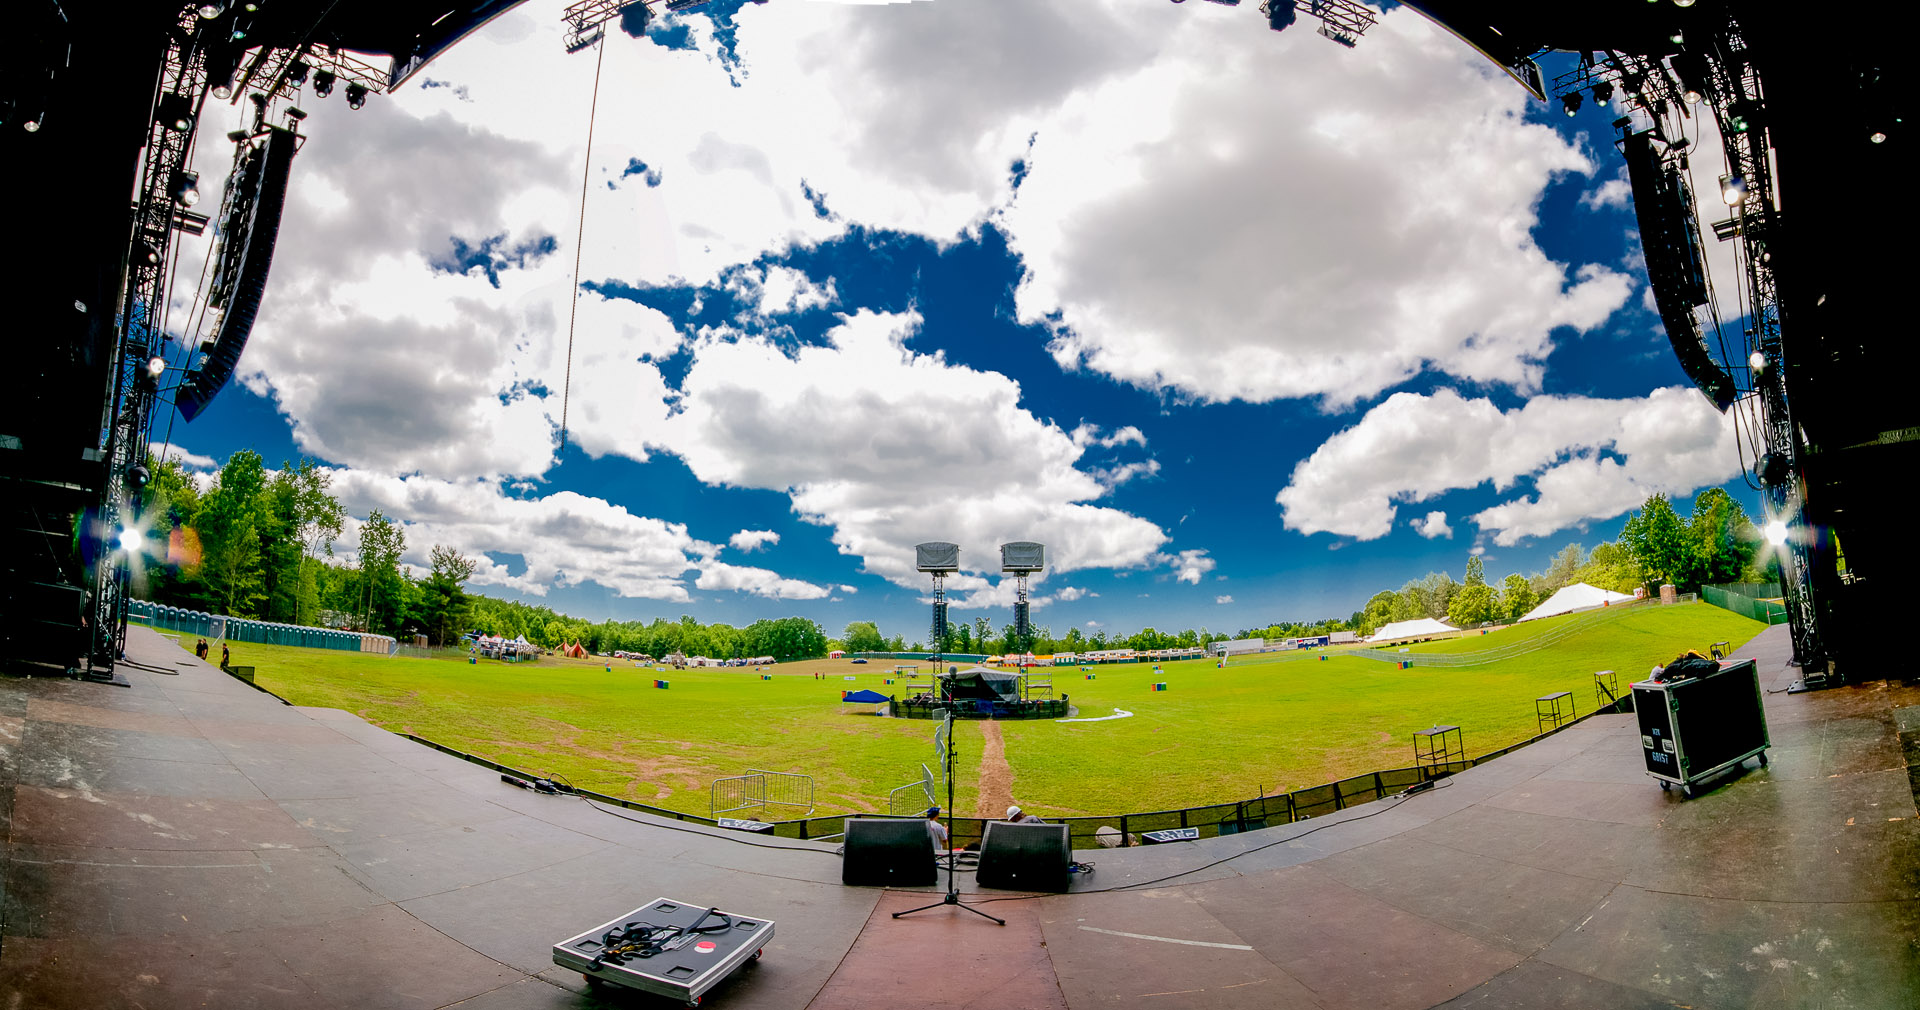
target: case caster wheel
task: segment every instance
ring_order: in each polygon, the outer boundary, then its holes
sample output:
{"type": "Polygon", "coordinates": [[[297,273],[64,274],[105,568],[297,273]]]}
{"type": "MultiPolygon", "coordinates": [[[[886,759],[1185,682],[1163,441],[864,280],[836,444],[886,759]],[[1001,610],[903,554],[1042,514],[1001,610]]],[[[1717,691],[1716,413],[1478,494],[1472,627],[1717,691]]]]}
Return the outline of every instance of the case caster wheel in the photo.
{"type": "Polygon", "coordinates": [[[751,956],[749,960],[752,961],[758,961],[764,956],[764,948],[756,950],[751,956]]]}
{"type": "Polygon", "coordinates": [[[1766,753],[1763,752],[1757,756],[1761,767],[1766,767],[1768,764],[1768,757],[1766,753]]]}
{"type": "Polygon", "coordinates": [[[1683,785],[1682,790],[1683,796],[1690,799],[1695,796],[1694,788],[1690,785],[1683,785]]]}
{"type": "Polygon", "coordinates": [[[1662,780],[1659,784],[1663,792],[1669,792],[1671,789],[1671,783],[1662,780]]]}
{"type": "Polygon", "coordinates": [[[697,1008],[701,1006],[702,1002],[702,997],[695,997],[685,1002],[685,1006],[688,1008],[697,1008]]]}

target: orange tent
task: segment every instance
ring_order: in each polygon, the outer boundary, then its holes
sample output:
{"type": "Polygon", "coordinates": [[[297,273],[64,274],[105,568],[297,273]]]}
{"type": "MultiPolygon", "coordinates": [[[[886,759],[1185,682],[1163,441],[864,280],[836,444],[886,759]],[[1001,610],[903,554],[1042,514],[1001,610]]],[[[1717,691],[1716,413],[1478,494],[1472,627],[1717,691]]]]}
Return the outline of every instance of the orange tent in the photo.
{"type": "Polygon", "coordinates": [[[563,656],[570,658],[588,658],[588,654],[586,650],[576,642],[563,644],[560,651],[563,656]]]}

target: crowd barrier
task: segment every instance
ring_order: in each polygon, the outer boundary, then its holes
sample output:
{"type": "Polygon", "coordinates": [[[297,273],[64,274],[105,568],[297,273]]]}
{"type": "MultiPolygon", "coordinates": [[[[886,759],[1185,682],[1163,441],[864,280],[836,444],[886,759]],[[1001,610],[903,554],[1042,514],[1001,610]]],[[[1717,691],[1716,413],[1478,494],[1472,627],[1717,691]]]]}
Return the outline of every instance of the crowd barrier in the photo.
{"type": "Polygon", "coordinates": [[[396,639],[387,636],[284,624],[212,614],[132,599],[129,603],[129,618],[153,627],[217,641],[224,638],[229,641],[365,652],[391,656],[397,648],[396,639]]]}
{"type": "MultiPolygon", "coordinates": [[[[1067,824],[1072,846],[1077,849],[1103,848],[1102,829],[1111,829],[1106,838],[1115,846],[1141,845],[1141,833],[1173,828],[1195,828],[1203,838],[1294,823],[1393,796],[1426,782],[1441,779],[1546,739],[1592,717],[1617,711],[1616,706],[1608,706],[1516,743],[1479,755],[1431,764],[1367,772],[1322,785],[1237,801],[1168,810],[1110,815],[1048,818],[1050,823],[1067,824]]],[[[773,822],[771,834],[778,837],[829,841],[841,838],[847,818],[891,817],[888,813],[845,813],[773,822]]],[[[587,790],[573,789],[577,796],[673,820],[718,827],[716,818],[663,808],[587,790]]],[[[544,776],[491,761],[412,734],[404,734],[411,740],[473,763],[529,780],[544,776]]],[[[950,834],[956,847],[980,843],[990,818],[953,817],[950,834]]]]}

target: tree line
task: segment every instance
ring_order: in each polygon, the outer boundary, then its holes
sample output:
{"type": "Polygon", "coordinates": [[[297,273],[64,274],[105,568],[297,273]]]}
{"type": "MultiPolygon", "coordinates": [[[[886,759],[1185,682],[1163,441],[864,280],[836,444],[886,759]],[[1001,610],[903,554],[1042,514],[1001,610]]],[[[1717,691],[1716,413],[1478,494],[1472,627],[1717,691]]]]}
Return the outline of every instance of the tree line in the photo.
{"type": "MultiPolygon", "coordinates": [[[[1048,626],[1033,626],[1023,637],[1010,621],[996,629],[986,615],[951,622],[943,641],[883,635],[873,621],[853,621],[833,640],[813,621],[800,617],[760,620],[741,628],[692,618],[591,622],[538,605],[471,594],[464,589],[478,562],[440,544],[430,550],[431,568],[418,575],[399,563],[407,548],[405,527],[375,510],[361,526],[357,564],[334,560],[333,547],[345,530],[346,512],[330,489],[331,473],[307,458],[269,474],[258,452],[234,453],[204,492],[177,460],[148,461],[152,477],[140,498],[159,554],[169,563],[148,568],[137,591],[158,603],[298,625],[341,627],[449,643],[470,630],[550,647],[576,641],[593,652],[681,653],[721,658],[770,655],[783,659],[821,656],[831,649],[865,652],[1036,653],[1192,648],[1229,636],[1204,627],[1171,632],[1148,627],[1129,633],[1071,628],[1057,637],[1048,626]]],[[[1231,638],[1288,638],[1352,631],[1364,636],[1388,623],[1426,617],[1465,627],[1516,620],[1558,589],[1579,581],[1626,594],[1670,583],[1687,593],[1706,583],[1778,580],[1777,561],[1761,547],[1761,534],[1732,496],[1717,488],[1700,493],[1683,519],[1664,494],[1653,494],[1624,524],[1620,538],[1587,551],[1577,542],[1561,549],[1544,572],[1508,573],[1498,584],[1487,581],[1482,557],[1468,556],[1461,582],[1440,571],[1376,593],[1351,616],[1238,629],[1231,638]]]]}

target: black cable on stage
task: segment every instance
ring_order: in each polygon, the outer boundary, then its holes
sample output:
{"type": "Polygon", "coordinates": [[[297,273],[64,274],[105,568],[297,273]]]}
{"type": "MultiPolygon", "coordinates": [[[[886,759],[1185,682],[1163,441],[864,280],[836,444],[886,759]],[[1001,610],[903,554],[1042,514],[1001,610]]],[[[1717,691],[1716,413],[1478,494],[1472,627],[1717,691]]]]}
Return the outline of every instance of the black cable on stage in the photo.
{"type": "MultiPolygon", "coordinates": [[[[716,837],[708,832],[680,826],[673,822],[662,819],[659,823],[630,816],[613,809],[604,806],[585,796],[579,796],[590,806],[605,813],[634,823],[694,834],[709,838],[716,837]]],[[[785,851],[813,852],[839,859],[840,855],[838,851],[808,847],[777,845],[754,841],[746,837],[734,838],[728,837],[727,840],[740,844],[785,851]]]]}

